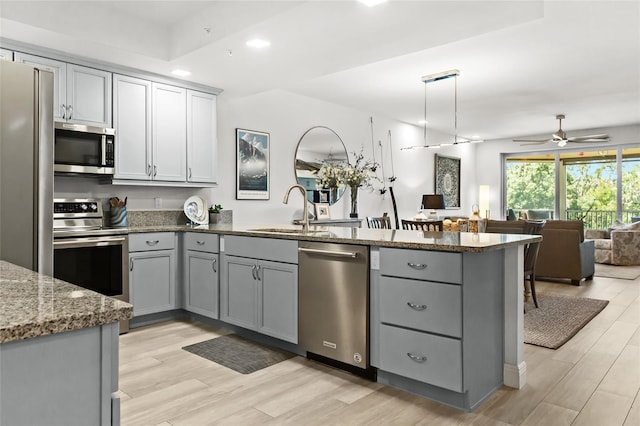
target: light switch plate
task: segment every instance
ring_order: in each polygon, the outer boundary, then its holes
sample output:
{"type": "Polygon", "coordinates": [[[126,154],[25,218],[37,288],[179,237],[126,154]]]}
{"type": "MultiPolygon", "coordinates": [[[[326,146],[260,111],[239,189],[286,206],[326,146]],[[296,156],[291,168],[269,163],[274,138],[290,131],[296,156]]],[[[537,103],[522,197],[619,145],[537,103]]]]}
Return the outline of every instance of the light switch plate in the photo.
{"type": "Polygon", "coordinates": [[[379,248],[375,247],[372,247],[370,251],[370,269],[373,270],[379,270],[380,268],[380,255],[379,248]]]}

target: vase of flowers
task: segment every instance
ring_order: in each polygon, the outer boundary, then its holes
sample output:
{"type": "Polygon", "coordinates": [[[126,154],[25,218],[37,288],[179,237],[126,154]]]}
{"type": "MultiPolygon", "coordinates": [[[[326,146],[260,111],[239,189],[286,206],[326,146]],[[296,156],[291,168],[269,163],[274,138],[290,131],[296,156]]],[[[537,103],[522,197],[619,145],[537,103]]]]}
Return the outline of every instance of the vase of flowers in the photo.
{"type": "Polygon", "coordinates": [[[375,174],[378,166],[375,162],[364,159],[362,151],[358,154],[353,153],[355,157],[355,161],[351,162],[331,163],[325,162],[317,173],[316,183],[323,188],[342,188],[349,185],[350,191],[350,217],[358,217],[358,189],[362,186],[371,187],[370,181],[377,178],[375,174]]]}

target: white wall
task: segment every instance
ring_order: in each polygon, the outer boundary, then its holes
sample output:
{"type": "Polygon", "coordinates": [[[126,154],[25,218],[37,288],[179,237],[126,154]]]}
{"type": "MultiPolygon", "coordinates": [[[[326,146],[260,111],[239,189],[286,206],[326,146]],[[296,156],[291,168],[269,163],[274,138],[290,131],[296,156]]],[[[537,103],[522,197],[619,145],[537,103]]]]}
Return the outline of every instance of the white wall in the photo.
{"type": "MultiPolygon", "coordinates": [[[[591,150],[601,147],[608,149],[614,149],[618,146],[628,147],[635,146],[640,146],[640,124],[609,128],[590,129],[579,131],[568,131],[569,136],[578,136],[590,134],[609,134],[610,142],[598,144],[569,144],[563,148],[559,148],[554,144],[549,143],[539,146],[524,146],[511,140],[496,140],[483,143],[478,145],[476,160],[479,165],[477,173],[477,185],[490,185],[491,190],[490,201],[491,218],[496,219],[504,218],[504,213],[501,206],[501,195],[503,190],[501,186],[502,154],[525,152],[554,152],[558,150],[565,150],[574,151],[582,149],[591,150]]],[[[535,135],[526,137],[526,139],[544,139],[550,135],[535,135]]]]}
{"type": "MultiPolygon", "coordinates": [[[[285,191],[295,180],[293,161],[298,141],[307,129],[320,125],[333,129],[342,139],[351,157],[363,147],[366,158],[373,159],[370,113],[352,109],[283,91],[273,91],[249,97],[230,99],[223,94],[218,99],[219,187],[200,189],[100,185],[96,179],[77,177],[56,177],[56,197],[99,197],[107,200],[110,196],[128,197],[128,208],[132,210],[154,209],[156,198],[160,199],[162,209],[181,210],[183,202],[191,195],[201,195],[210,203],[222,204],[225,209],[233,209],[235,223],[248,224],[284,223],[301,216],[302,196],[297,192],[291,196],[288,206],[282,203],[285,191]],[[235,200],[235,128],[264,131],[270,133],[271,151],[270,201],[235,200]]],[[[381,162],[379,142],[382,142],[386,177],[391,176],[388,130],[391,130],[396,180],[394,189],[400,218],[409,218],[417,214],[422,194],[434,193],[434,153],[461,158],[461,208],[440,213],[455,215],[469,215],[472,203],[477,203],[475,145],[461,145],[436,150],[399,150],[402,146],[423,145],[423,134],[421,128],[381,117],[373,116],[375,159],[381,162]]],[[[359,190],[359,213],[361,218],[380,215],[384,212],[393,213],[389,191],[385,195],[359,190]]],[[[344,197],[330,209],[333,218],[349,217],[348,190],[344,197]]]]}

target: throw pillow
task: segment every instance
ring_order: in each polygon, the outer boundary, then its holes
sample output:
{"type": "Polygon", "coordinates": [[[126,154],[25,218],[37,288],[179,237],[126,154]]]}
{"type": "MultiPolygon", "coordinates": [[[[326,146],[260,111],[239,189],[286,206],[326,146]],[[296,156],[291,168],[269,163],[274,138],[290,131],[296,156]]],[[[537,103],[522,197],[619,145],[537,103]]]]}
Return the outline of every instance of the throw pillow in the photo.
{"type": "Polygon", "coordinates": [[[620,220],[615,220],[610,229],[611,231],[616,230],[636,231],[640,231],[640,222],[637,222],[629,224],[623,224],[625,223],[618,221],[620,220]]]}

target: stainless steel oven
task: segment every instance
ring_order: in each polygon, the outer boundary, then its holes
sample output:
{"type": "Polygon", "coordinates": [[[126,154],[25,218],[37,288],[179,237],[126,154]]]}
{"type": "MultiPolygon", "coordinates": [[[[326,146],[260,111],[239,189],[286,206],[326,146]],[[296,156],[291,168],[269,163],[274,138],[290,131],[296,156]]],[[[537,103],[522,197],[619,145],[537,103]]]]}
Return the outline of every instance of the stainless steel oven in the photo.
{"type": "MultiPolygon", "coordinates": [[[[54,277],[71,283],[124,301],[129,303],[128,254],[128,236],[126,228],[106,228],[102,226],[102,207],[99,199],[54,199],[54,277]]],[[[120,322],[120,333],[128,331],[128,321],[120,322]]]]}

